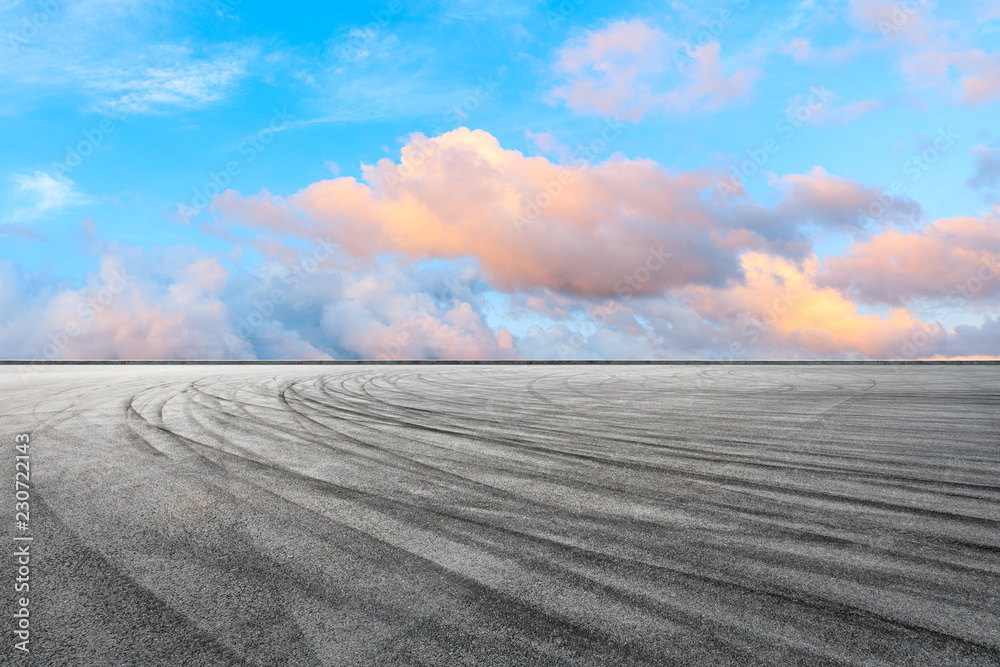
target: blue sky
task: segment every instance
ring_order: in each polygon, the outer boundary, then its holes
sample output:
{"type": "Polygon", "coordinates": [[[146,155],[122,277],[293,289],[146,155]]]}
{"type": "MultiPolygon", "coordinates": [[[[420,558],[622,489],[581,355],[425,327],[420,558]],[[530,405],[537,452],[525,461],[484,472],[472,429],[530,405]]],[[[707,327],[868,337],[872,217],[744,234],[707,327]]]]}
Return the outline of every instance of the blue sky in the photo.
{"type": "Polygon", "coordinates": [[[997,279],[963,296],[954,289],[988,264],[1000,241],[997,225],[1000,4],[810,0],[791,2],[420,2],[313,4],[0,0],[0,142],[0,298],[8,323],[0,336],[0,355],[13,358],[334,357],[785,357],[994,356],[1000,353],[995,337],[997,279]],[[261,325],[239,328],[259,299],[315,249],[323,237],[335,248],[261,325]],[[61,335],[76,308],[107,288],[111,267],[131,267],[134,282],[71,336],[61,335]],[[511,234],[511,220],[561,168],[578,176],[528,230],[511,234]],[[661,242],[673,250],[670,271],[655,270],[633,299],[614,287],[661,242]],[[373,176],[401,166],[418,133],[437,147],[398,190],[373,176]],[[887,215],[852,227],[856,209],[896,181],[906,186],[887,215]],[[774,302],[770,289],[800,283],[803,298],[764,331],[754,328],[774,302]],[[583,165],[574,156],[613,126],[621,130],[583,165]],[[736,168],[754,172],[719,200],[736,168]]]}

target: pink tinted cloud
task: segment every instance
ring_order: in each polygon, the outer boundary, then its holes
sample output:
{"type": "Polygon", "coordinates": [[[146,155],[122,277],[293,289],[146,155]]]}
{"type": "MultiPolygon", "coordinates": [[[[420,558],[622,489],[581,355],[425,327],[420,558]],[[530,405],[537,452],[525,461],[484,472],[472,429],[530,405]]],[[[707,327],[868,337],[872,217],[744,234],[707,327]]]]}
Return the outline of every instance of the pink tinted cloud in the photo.
{"type": "MultiPolygon", "coordinates": [[[[703,171],[671,172],[648,160],[613,159],[600,164],[565,166],[505,149],[489,133],[460,128],[432,139],[415,134],[403,148],[399,165],[388,158],[363,167],[364,179],[340,178],[315,183],[281,201],[264,195],[245,198],[228,191],[212,204],[225,219],[250,227],[308,238],[327,238],[350,256],[371,262],[378,256],[395,255],[407,260],[474,258],[490,285],[505,292],[542,289],[565,295],[600,298],[626,293],[630,279],[642,278],[632,289],[649,296],[675,291],[691,284],[721,284],[740,275],[738,255],[749,248],[802,257],[811,247],[802,230],[807,225],[849,230],[858,228],[858,211],[886,198],[874,189],[816,168],[806,173],[771,178],[781,199],[770,208],[745,198],[729,205],[704,195],[716,185],[715,174],[703,171]]],[[[911,200],[897,196],[882,219],[884,224],[912,224],[921,218],[921,208],[911,200]]]]}
{"type": "Polygon", "coordinates": [[[345,276],[345,286],[340,296],[323,307],[321,321],[322,331],[344,349],[363,358],[398,359],[447,359],[510,358],[518,356],[510,333],[502,328],[495,330],[488,325],[480,312],[469,303],[455,298],[443,306],[429,293],[415,290],[402,274],[392,268],[381,274],[371,273],[355,279],[345,276]]]}
{"type": "Polygon", "coordinates": [[[790,256],[802,257],[812,251],[809,236],[802,230],[810,226],[847,231],[853,234],[867,234],[870,223],[867,215],[862,216],[860,212],[872,210],[873,205],[883,206],[882,202],[888,202],[888,207],[883,207],[878,221],[881,226],[897,224],[910,226],[921,219],[922,208],[913,200],[900,196],[886,195],[879,189],[831,174],[821,167],[817,166],[804,174],[771,175],[769,183],[781,196],[780,201],[771,209],[749,200],[733,204],[734,219],[740,222],[732,231],[716,231],[716,242],[720,247],[749,248],[790,256]]]}
{"type": "Polygon", "coordinates": [[[918,331],[930,330],[936,340],[944,336],[943,330],[920,321],[903,308],[892,309],[884,316],[860,313],[857,304],[838,290],[819,283],[820,263],[814,255],[800,265],[768,254],[751,252],[741,256],[746,282],[722,288],[697,287],[689,290],[687,298],[692,308],[701,316],[719,325],[731,344],[725,349],[755,356],[801,357],[810,358],[857,356],[880,358],[899,356],[902,345],[918,331]]]}
{"type": "MultiPolygon", "coordinates": [[[[36,293],[8,264],[0,263],[0,304],[18,302],[17,316],[0,323],[0,344],[29,358],[62,336],[68,323],[82,324],[80,306],[101,304],[92,320],[56,358],[329,358],[331,354],[377,358],[603,358],[708,357],[739,343],[742,358],[790,358],[897,355],[920,331],[928,343],[918,349],[919,356],[942,354],[965,356],[1000,354],[989,321],[980,328],[963,326],[950,333],[897,306],[881,316],[860,313],[855,299],[836,286],[825,284],[822,268],[814,255],[799,263],[764,252],[748,252],[740,258],[743,277],[720,286],[694,285],[654,300],[617,297],[600,302],[543,291],[522,295],[518,307],[568,321],[518,337],[501,327],[490,326],[467,282],[477,278],[474,272],[441,294],[440,281],[461,272],[455,265],[440,277],[411,265],[384,262],[368,268],[324,266],[296,285],[276,281],[282,260],[275,256],[276,267],[255,266],[254,276],[234,276],[213,257],[177,247],[158,254],[118,247],[105,255],[99,272],[83,287],[64,286],[49,294],[36,293]],[[238,328],[247,304],[261,304],[279,288],[292,311],[275,312],[249,336],[232,345],[225,344],[226,336],[245,336],[238,328]],[[117,290],[119,273],[128,279],[129,289],[117,290]],[[111,285],[118,291],[105,300],[100,292],[111,285]],[[579,326],[580,319],[600,325],[579,326]]],[[[976,225],[959,218],[937,231],[944,238],[957,233],[971,246],[995,238],[996,221],[976,225]]]]}
{"type": "Polygon", "coordinates": [[[603,30],[588,31],[582,38],[569,42],[560,49],[554,71],[564,81],[550,92],[551,98],[564,100],[568,107],[580,113],[591,113],[637,120],[653,112],[676,111],[685,113],[717,110],[751,95],[753,84],[762,72],[754,68],[743,68],[729,74],[723,71],[718,41],[699,48],[691,48],[693,66],[685,68],[672,87],[667,78],[668,51],[674,44],[666,34],[637,18],[629,21],[615,21],[603,30]]]}
{"type": "Polygon", "coordinates": [[[566,79],[566,83],[552,91],[553,98],[564,99],[569,107],[579,112],[618,116],[635,120],[646,114],[654,97],[652,83],[666,68],[667,59],[666,54],[667,36],[658,29],[649,27],[640,19],[613,22],[604,30],[587,32],[582,39],[567,43],[558,53],[559,58],[554,67],[555,72],[566,79]]]}
{"type": "Polygon", "coordinates": [[[519,356],[513,336],[503,328],[490,328],[466,283],[476,275],[462,277],[456,267],[441,275],[386,263],[376,266],[318,264],[309,272],[287,279],[293,263],[286,254],[274,255],[254,266],[253,274],[234,274],[215,256],[177,245],[154,251],[107,243],[97,272],[82,286],[62,285],[47,293],[32,290],[31,278],[12,264],[0,262],[0,308],[18,302],[17,315],[0,324],[0,346],[16,359],[176,359],[333,358],[332,352],[352,357],[429,358],[506,358],[519,356]]]}
{"type": "Polygon", "coordinates": [[[957,48],[948,35],[953,26],[952,22],[936,19],[933,15],[934,2],[901,3],[894,0],[851,0],[851,12],[855,23],[865,30],[880,33],[902,56],[900,68],[913,87],[946,91],[958,103],[976,105],[992,102],[1000,98],[1000,53],[983,51],[977,48],[957,48]]]}
{"type": "Polygon", "coordinates": [[[783,53],[790,56],[797,62],[803,62],[812,59],[815,55],[809,39],[795,39],[783,49],[783,53]]]}
{"type": "Polygon", "coordinates": [[[244,199],[229,193],[214,202],[218,212],[245,225],[285,233],[287,218],[308,221],[297,232],[328,236],[351,256],[369,258],[394,253],[409,259],[474,257],[492,285],[506,291],[528,288],[545,288],[568,294],[595,296],[614,295],[617,283],[648,264],[656,266],[644,287],[650,294],[695,282],[719,282],[736,274],[736,249],[719,249],[712,243],[712,232],[725,222],[699,195],[713,183],[711,175],[700,171],[673,173],[651,161],[616,159],[597,165],[560,166],[542,157],[527,157],[516,151],[503,149],[489,133],[461,128],[429,140],[416,134],[402,150],[401,165],[386,159],[364,167],[364,184],[348,177],[314,183],[283,202],[259,197],[244,199]],[[266,215],[254,211],[259,203],[266,215]]]}
{"type": "Polygon", "coordinates": [[[977,48],[969,51],[957,52],[925,51],[905,58],[902,63],[902,70],[913,85],[922,88],[938,87],[948,90],[957,100],[970,105],[981,104],[994,101],[1000,97],[1000,52],[987,53],[977,48]],[[957,81],[953,81],[950,72],[953,68],[958,73],[957,81]]]}
{"type": "MultiPolygon", "coordinates": [[[[813,221],[830,226],[848,229],[858,227],[859,210],[868,210],[875,201],[889,201],[889,197],[875,188],[866,186],[857,182],[830,174],[819,165],[805,174],[789,174],[772,179],[772,184],[785,195],[776,209],[782,216],[800,222],[813,221]]],[[[922,213],[920,205],[907,198],[893,196],[888,209],[882,217],[884,223],[902,223],[916,221],[922,213]]]]}
{"type": "Polygon", "coordinates": [[[47,359],[169,359],[218,358],[226,356],[221,337],[206,337],[205,332],[225,330],[228,318],[227,308],[221,297],[228,280],[228,273],[212,255],[192,258],[190,249],[174,248],[158,259],[157,265],[135,262],[136,252],[112,252],[102,257],[99,271],[83,287],[66,287],[38,304],[36,316],[39,326],[24,339],[31,342],[25,357],[47,359]]]}
{"type": "Polygon", "coordinates": [[[546,153],[552,153],[557,151],[561,146],[556,137],[549,133],[544,132],[534,133],[529,130],[525,132],[525,137],[532,142],[542,151],[546,153]]]}
{"type": "Polygon", "coordinates": [[[721,60],[721,45],[717,42],[712,42],[699,50],[695,57],[695,67],[692,73],[684,78],[683,85],[656,98],[658,104],[668,109],[675,109],[683,112],[706,111],[717,111],[727,106],[732,102],[748,98],[752,92],[753,85],[762,74],[761,70],[754,68],[742,68],[728,75],[723,71],[721,60]]]}
{"type": "Polygon", "coordinates": [[[857,26],[871,32],[877,32],[890,42],[903,42],[916,46],[925,45],[941,35],[942,27],[931,14],[932,3],[921,0],[914,2],[900,2],[896,0],[851,0],[850,5],[851,16],[857,26]]]}
{"type": "Polygon", "coordinates": [[[906,232],[887,230],[874,237],[851,245],[844,255],[826,258],[820,278],[822,283],[836,288],[863,302],[901,305],[913,299],[924,298],[953,299],[956,304],[968,298],[994,297],[1000,290],[1000,277],[995,276],[997,258],[1000,253],[1000,224],[994,215],[979,218],[963,217],[940,219],[918,231],[906,232]],[[963,288],[971,294],[962,297],[963,288]]]}

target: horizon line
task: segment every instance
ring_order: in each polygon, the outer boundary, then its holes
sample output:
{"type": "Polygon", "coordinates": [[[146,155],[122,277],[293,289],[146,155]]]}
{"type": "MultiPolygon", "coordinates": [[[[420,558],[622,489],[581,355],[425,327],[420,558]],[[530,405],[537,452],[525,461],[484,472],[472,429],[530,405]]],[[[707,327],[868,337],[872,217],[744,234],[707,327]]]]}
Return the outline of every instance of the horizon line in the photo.
{"type": "Polygon", "coordinates": [[[274,359],[256,360],[210,360],[206,359],[190,360],[26,360],[0,359],[0,366],[13,366],[112,365],[1000,365],[1000,359],[959,360],[837,360],[827,359],[805,360],[698,360],[694,359],[646,360],[629,359],[605,360],[463,360],[456,359],[382,360],[363,359],[357,360],[278,360],[274,359]]]}

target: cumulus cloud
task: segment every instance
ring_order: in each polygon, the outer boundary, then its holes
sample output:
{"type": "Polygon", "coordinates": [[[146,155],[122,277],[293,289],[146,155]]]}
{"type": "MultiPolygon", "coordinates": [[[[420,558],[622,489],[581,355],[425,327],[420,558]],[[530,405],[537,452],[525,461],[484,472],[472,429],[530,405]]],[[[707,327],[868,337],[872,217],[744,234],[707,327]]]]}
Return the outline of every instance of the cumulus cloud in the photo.
{"type": "Polygon", "coordinates": [[[618,159],[595,165],[560,166],[542,157],[527,157],[517,151],[503,149],[489,133],[461,128],[432,139],[415,134],[403,149],[400,165],[386,158],[363,169],[365,183],[349,177],[317,182],[284,200],[265,193],[248,199],[230,191],[216,198],[213,206],[224,218],[249,226],[306,237],[325,234],[352,256],[369,258],[393,253],[409,259],[474,257],[491,285],[508,292],[527,287],[547,288],[564,293],[596,297],[616,294],[616,284],[645,264],[652,253],[662,256],[646,287],[650,294],[691,283],[719,283],[737,274],[736,248],[717,248],[711,237],[723,220],[699,194],[712,184],[712,175],[700,172],[673,173],[651,161],[618,159]]]}
{"type": "Polygon", "coordinates": [[[786,224],[797,224],[810,223],[846,230],[856,229],[859,224],[859,211],[867,211],[874,202],[890,202],[880,219],[883,224],[907,224],[917,221],[922,214],[921,206],[910,198],[891,196],[892,201],[878,189],[830,174],[819,165],[804,174],[788,174],[780,177],[772,176],[771,183],[785,195],[777,207],[775,219],[786,224]]]}
{"type": "Polygon", "coordinates": [[[482,315],[466,302],[460,302],[449,308],[439,308],[431,295],[424,293],[398,293],[396,284],[371,276],[348,286],[341,299],[324,307],[322,324],[324,332],[337,340],[339,345],[362,358],[397,359],[452,359],[511,358],[517,356],[511,334],[502,327],[495,331],[487,325],[482,315]]]}
{"type": "MultiPolygon", "coordinates": [[[[916,333],[928,327],[903,308],[891,309],[886,316],[860,313],[857,305],[838,290],[821,284],[819,280],[821,269],[819,261],[814,255],[800,265],[779,257],[751,252],[742,256],[746,282],[721,289],[698,287],[689,290],[689,301],[693,310],[722,329],[723,337],[728,339],[728,345],[719,346],[733,356],[767,357],[838,358],[857,356],[884,358],[898,356],[902,345],[916,333]]],[[[929,327],[938,338],[945,334],[939,327],[929,327]]]]}
{"type": "Polygon", "coordinates": [[[629,21],[615,21],[603,30],[589,31],[581,38],[568,42],[559,50],[554,72],[562,82],[549,93],[553,100],[562,100],[574,111],[637,120],[653,112],[672,111],[682,112],[717,111],[735,101],[747,98],[761,72],[754,68],[742,68],[728,74],[724,71],[720,56],[721,48],[718,42],[696,47],[687,44],[692,63],[683,68],[678,78],[668,71],[668,51],[675,43],[663,32],[637,18],[629,21]]]}
{"type": "MultiPolygon", "coordinates": [[[[766,206],[745,195],[727,205],[710,196],[717,173],[669,171],[648,160],[611,159],[603,163],[565,166],[503,148],[489,133],[462,128],[431,139],[416,135],[402,148],[400,164],[388,159],[363,167],[363,181],[343,176],[312,184],[291,196],[223,194],[214,200],[215,230],[243,251],[244,245],[264,257],[249,271],[234,270],[222,257],[182,245],[149,250],[103,241],[86,223],[84,248],[98,255],[100,269],[81,285],[29,273],[10,263],[0,264],[0,309],[17,315],[0,324],[0,347],[7,355],[31,358],[541,358],[872,357],[986,353],[975,331],[924,321],[908,304],[913,298],[959,298],[958,305],[995,298],[999,281],[983,273],[1000,251],[1000,228],[995,217],[945,219],[918,230],[888,229],[854,243],[844,255],[818,261],[802,231],[810,226],[849,230],[860,208],[879,194],[871,187],[816,169],[770,178],[777,202],[766,206]],[[508,292],[512,321],[545,321],[516,335],[499,323],[489,297],[508,292]],[[862,312],[865,303],[881,306],[880,315],[862,312]]],[[[898,197],[886,218],[888,224],[911,227],[922,213],[914,202],[898,197]]]]}
{"type": "Polygon", "coordinates": [[[566,83],[551,92],[553,98],[564,99],[569,107],[577,111],[636,119],[647,113],[655,96],[653,85],[656,77],[665,71],[667,62],[666,53],[667,36],[657,28],[650,28],[640,19],[614,22],[604,30],[587,32],[583,38],[566,44],[558,53],[558,59],[554,67],[556,73],[566,79],[566,83]]]}
{"type": "MultiPolygon", "coordinates": [[[[838,258],[829,258],[825,268],[811,251],[802,230],[810,225],[850,231],[857,226],[858,212],[880,196],[878,190],[815,168],[806,173],[771,177],[778,202],[769,207],[745,197],[727,207],[704,195],[711,187],[712,175],[701,172],[672,173],[649,161],[616,159],[601,164],[567,167],[502,148],[490,134],[463,128],[432,139],[416,135],[403,147],[399,164],[388,159],[363,167],[364,181],[344,177],[315,183],[290,196],[222,194],[212,206],[227,224],[267,233],[310,238],[321,235],[367,269],[341,274],[320,317],[322,333],[345,355],[375,356],[391,349],[402,358],[433,357],[519,356],[553,358],[704,357],[737,344],[743,356],[888,356],[916,331],[931,331],[936,342],[946,331],[913,315],[897,299],[884,315],[862,313],[853,297],[859,286],[838,280],[838,258]],[[399,268],[430,260],[458,261],[467,258],[487,288],[510,292],[512,315],[534,314],[558,322],[517,336],[491,328],[475,298],[465,295],[449,308],[425,286],[417,289],[399,268]],[[552,183],[562,183],[523,227],[524,203],[552,183]],[[795,294],[784,306],[779,299],[790,290],[795,294]],[[765,323],[770,308],[781,316],[765,323]]],[[[897,196],[883,219],[885,225],[913,226],[923,214],[916,202],[897,196]]],[[[894,263],[890,250],[878,244],[890,234],[884,231],[869,240],[867,255],[857,243],[851,251],[879,265],[894,263]]]]}
{"type": "MultiPolygon", "coordinates": [[[[164,285],[156,279],[164,277],[161,266],[160,276],[138,273],[134,258],[109,253],[101,258],[99,270],[82,285],[60,284],[42,293],[30,294],[31,276],[6,262],[2,281],[3,299],[18,303],[18,307],[9,311],[17,314],[0,333],[0,345],[10,357],[30,359],[178,359],[223,357],[220,339],[209,334],[225,324],[226,310],[218,294],[225,283],[225,273],[214,258],[202,257],[169,274],[170,282],[164,285]]],[[[172,249],[167,255],[187,254],[191,251],[172,249]]]]}
{"type": "Polygon", "coordinates": [[[966,303],[967,299],[991,297],[1000,292],[1000,279],[995,279],[997,257],[1000,252],[1000,223],[995,216],[942,218],[922,229],[911,231],[887,230],[869,239],[853,243],[842,256],[830,257],[825,260],[821,280],[823,284],[835,287],[864,302],[901,305],[912,299],[927,297],[952,300],[957,306],[966,303]]]}
{"type": "Polygon", "coordinates": [[[0,324],[0,347],[8,358],[39,359],[155,359],[508,358],[520,356],[510,332],[487,324],[476,271],[455,265],[437,270],[412,264],[366,266],[303,248],[256,246],[266,257],[250,273],[232,271],[219,256],[182,245],[150,250],[105,241],[87,228],[87,246],[98,255],[99,269],[81,284],[25,271],[12,262],[0,262],[0,309],[13,315],[0,324]]]}
{"type": "Polygon", "coordinates": [[[266,259],[255,267],[253,274],[238,274],[231,279],[226,298],[231,314],[232,332],[224,337],[230,354],[246,353],[262,358],[370,358],[395,359],[434,358],[440,359],[503,358],[517,356],[510,333],[487,325],[482,291],[486,287],[474,265],[460,262],[434,267],[411,262],[382,261],[377,264],[361,262],[342,256],[333,245],[317,251],[285,244],[275,237],[273,241],[253,243],[266,259]]]}
{"type": "MultiPolygon", "coordinates": [[[[811,226],[868,233],[858,225],[859,211],[887,198],[880,190],[830,174],[819,166],[804,174],[773,176],[770,183],[780,197],[776,205],[766,206],[744,197],[727,204],[705,195],[715,187],[718,174],[700,171],[671,172],[648,160],[612,159],[600,164],[579,164],[568,167],[505,149],[489,133],[462,128],[431,139],[415,134],[402,149],[400,164],[387,158],[363,168],[364,181],[346,177],[317,182],[286,198],[267,193],[246,197],[230,190],[216,198],[212,208],[225,220],[254,229],[304,238],[327,237],[349,256],[373,261],[379,256],[397,256],[409,260],[471,258],[478,263],[489,286],[507,292],[546,290],[575,297],[604,298],[635,291],[647,296],[668,294],[691,285],[721,285],[742,275],[738,255],[749,248],[802,258],[811,250],[805,229],[811,226]]],[[[922,216],[920,206],[906,197],[895,197],[880,220],[883,225],[912,225],[922,216]]]]}
{"type": "Polygon", "coordinates": [[[758,235],[766,244],[756,243],[742,232],[731,233],[725,245],[731,241],[738,247],[766,250],[793,257],[802,257],[811,251],[810,235],[806,233],[809,227],[844,231],[856,236],[864,236],[869,233],[870,217],[861,213],[872,210],[873,205],[881,206],[878,224],[883,227],[895,225],[911,226],[922,217],[921,206],[909,198],[885,194],[882,190],[831,174],[821,167],[817,166],[803,174],[770,175],[769,183],[782,197],[775,206],[769,208],[751,200],[736,200],[731,207],[734,225],[737,221],[747,231],[758,235]]]}
{"type": "Polygon", "coordinates": [[[745,252],[740,259],[743,277],[720,286],[696,285],[663,297],[624,296],[598,301],[541,291],[521,294],[515,307],[529,314],[540,313],[561,321],[517,335],[488,321],[483,295],[490,290],[473,264],[432,267],[418,263],[344,264],[338,258],[309,263],[307,251],[270,255],[250,273],[234,273],[216,256],[183,246],[154,251],[98,242],[101,268],[81,285],[21,270],[9,262],[0,263],[0,309],[17,314],[0,323],[0,345],[8,357],[33,359],[338,358],[410,359],[519,358],[577,359],[624,358],[777,358],[932,356],[946,354],[969,356],[994,354],[995,325],[988,317],[982,328],[959,326],[952,333],[897,306],[882,314],[863,314],[848,294],[823,282],[823,269],[814,255],[798,263],[766,252],[745,252]]]}
{"type": "Polygon", "coordinates": [[[940,343],[936,350],[938,358],[972,358],[991,359],[1000,358],[1000,317],[994,317],[986,316],[979,327],[968,325],[959,325],[940,343]]]}

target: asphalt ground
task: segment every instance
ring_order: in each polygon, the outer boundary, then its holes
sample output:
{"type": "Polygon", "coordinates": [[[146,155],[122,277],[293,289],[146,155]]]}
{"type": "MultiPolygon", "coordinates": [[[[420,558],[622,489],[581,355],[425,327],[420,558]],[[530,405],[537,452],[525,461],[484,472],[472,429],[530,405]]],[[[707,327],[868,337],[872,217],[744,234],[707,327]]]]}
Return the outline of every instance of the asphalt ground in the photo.
{"type": "Polygon", "coordinates": [[[18,534],[31,540],[31,654],[13,649],[16,564],[9,558],[0,575],[8,611],[0,663],[51,665],[431,665],[832,664],[1000,665],[1000,366],[299,366],[51,366],[25,376],[17,366],[0,367],[0,465],[13,490],[16,433],[30,433],[31,518],[28,532],[14,530],[14,497],[5,502],[5,551],[12,553],[18,534]]]}

